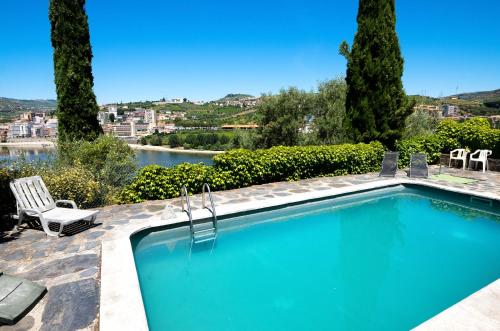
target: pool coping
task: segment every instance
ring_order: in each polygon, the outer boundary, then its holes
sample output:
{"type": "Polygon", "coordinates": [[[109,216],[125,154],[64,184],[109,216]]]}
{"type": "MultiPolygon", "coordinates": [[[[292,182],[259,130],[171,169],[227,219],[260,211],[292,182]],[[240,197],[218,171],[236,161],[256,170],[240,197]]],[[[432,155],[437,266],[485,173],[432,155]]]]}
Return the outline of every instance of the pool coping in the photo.
{"type": "MultiPolygon", "coordinates": [[[[171,215],[170,219],[163,219],[155,217],[144,219],[131,219],[130,223],[122,228],[117,238],[102,242],[101,285],[99,323],[100,330],[109,331],[118,329],[123,330],[148,330],[148,326],[145,312],[130,239],[132,235],[143,230],[188,222],[187,214],[178,212],[171,215]]],[[[489,199],[500,201],[500,195],[489,192],[477,192],[460,188],[446,186],[420,179],[400,178],[393,178],[387,179],[381,178],[372,182],[311,192],[297,193],[291,196],[270,198],[266,200],[237,203],[217,207],[217,216],[224,216],[252,212],[265,208],[271,208],[303,202],[387,187],[408,184],[427,187],[489,199]]],[[[497,280],[416,327],[420,330],[424,330],[445,329],[456,329],[456,314],[457,308],[463,316],[464,311],[471,312],[477,312],[477,295],[497,301],[500,306],[500,281],[497,280]]],[[[210,213],[205,209],[193,210],[193,220],[204,219],[210,217],[210,213]]],[[[471,319],[467,325],[467,318],[460,318],[460,324],[464,327],[477,325],[471,319]]],[[[480,317],[485,315],[475,313],[474,317],[480,317]]]]}

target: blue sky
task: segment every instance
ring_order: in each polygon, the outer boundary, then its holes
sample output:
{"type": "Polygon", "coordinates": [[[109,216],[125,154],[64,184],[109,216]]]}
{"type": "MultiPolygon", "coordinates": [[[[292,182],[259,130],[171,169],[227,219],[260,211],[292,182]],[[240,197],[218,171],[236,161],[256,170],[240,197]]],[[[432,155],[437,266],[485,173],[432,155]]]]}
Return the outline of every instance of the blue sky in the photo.
{"type": "MultiPolygon", "coordinates": [[[[179,97],[186,97],[193,100],[211,100],[229,93],[247,93],[258,95],[263,92],[277,92],[281,87],[295,86],[308,90],[314,89],[318,82],[345,74],[345,60],[338,53],[338,46],[343,39],[352,42],[356,28],[357,1],[294,0],[214,1],[189,0],[175,1],[153,0],[86,0],[94,55],[93,66],[96,93],[99,103],[179,97]]],[[[498,22],[499,0],[417,0],[397,0],[397,29],[405,62],[404,85],[407,93],[437,96],[463,92],[500,88],[500,26],[498,22]]],[[[55,98],[48,12],[48,0],[4,0],[0,5],[0,96],[18,98],[55,98]]]]}

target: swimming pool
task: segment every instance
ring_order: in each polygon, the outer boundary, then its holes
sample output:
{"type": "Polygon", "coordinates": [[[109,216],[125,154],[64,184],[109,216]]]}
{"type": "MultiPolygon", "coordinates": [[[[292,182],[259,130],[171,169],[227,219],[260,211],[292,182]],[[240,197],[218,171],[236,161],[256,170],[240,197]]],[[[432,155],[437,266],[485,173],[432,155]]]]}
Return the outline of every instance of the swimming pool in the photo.
{"type": "Polygon", "coordinates": [[[351,330],[355,329],[386,330],[400,330],[414,327],[500,277],[500,218],[498,201],[473,199],[469,196],[429,189],[398,185],[393,187],[223,219],[219,223],[219,233],[215,248],[210,245],[190,247],[189,231],[186,226],[142,231],[131,238],[134,257],[149,328],[153,330],[351,330]]]}

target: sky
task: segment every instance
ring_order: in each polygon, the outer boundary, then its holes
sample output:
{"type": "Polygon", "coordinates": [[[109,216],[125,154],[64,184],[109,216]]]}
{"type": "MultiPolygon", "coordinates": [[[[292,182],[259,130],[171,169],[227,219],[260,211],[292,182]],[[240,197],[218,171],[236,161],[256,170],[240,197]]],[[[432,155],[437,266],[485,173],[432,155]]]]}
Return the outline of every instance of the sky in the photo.
{"type": "MultiPolygon", "coordinates": [[[[255,95],[278,92],[282,88],[294,86],[307,90],[314,90],[319,82],[345,75],[346,61],[338,52],[338,46],[344,39],[351,45],[356,31],[357,0],[290,0],[216,1],[188,0],[176,1],[154,0],[87,0],[86,6],[89,22],[93,52],[94,90],[99,103],[153,100],[163,98],[187,98],[191,100],[214,100],[230,93],[247,93],[255,95]]],[[[500,0],[397,0],[397,30],[405,63],[403,81],[407,94],[422,94],[436,97],[459,93],[500,88],[500,25],[498,21],[500,0]]],[[[56,99],[48,12],[48,0],[0,0],[0,96],[24,99],[56,99]]]]}

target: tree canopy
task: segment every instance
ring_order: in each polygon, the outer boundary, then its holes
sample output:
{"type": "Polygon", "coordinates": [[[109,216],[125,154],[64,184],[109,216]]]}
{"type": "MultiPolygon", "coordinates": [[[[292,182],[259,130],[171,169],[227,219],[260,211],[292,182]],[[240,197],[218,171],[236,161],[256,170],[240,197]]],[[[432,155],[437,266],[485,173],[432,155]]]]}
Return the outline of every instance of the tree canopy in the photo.
{"type": "Polygon", "coordinates": [[[390,148],[394,147],[395,140],[401,137],[405,124],[405,119],[411,112],[412,106],[406,98],[401,79],[403,72],[403,59],[401,55],[398,38],[395,29],[396,18],[395,7],[395,0],[360,0],[357,19],[358,27],[351,50],[345,41],[340,45],[340,53],[344,55],[348,61],[346,78],[347,88],[346,104],[347,124],[351,127],[354,140],[366,142],[378,140],[390,148]]]}
{"type": "Polygon", "coordinates": [[[261,114],[259,131],[260,137],[258,145],[266,148],[278,145],[293,146],[299,144],[299,130],[304,124],[304,116],[313,112],[313,101],[310,94],[293,87],[286,90],[281,90],[279,94],[275,95],[263,95],[261,104],[259,106],[258,110],[261,114]]]}
{"type": "Polygon", "coordinates": [[[93,90],[93,79],[91,63],[92,59],[92,54],[87,16],[85,12],[85,0],[50,0],[49,17],[51,24],[51,40],[54,52],[53,58],[56,89],[58,102],[57,107],[59,141],[78,140],[93,140],[102,132],[97,119],[98,107],[93,90]]]}

